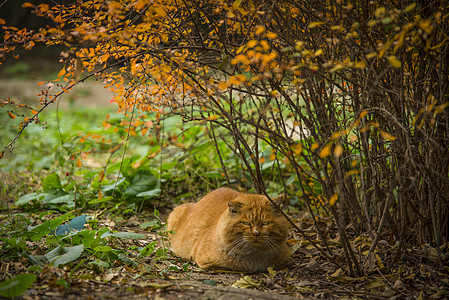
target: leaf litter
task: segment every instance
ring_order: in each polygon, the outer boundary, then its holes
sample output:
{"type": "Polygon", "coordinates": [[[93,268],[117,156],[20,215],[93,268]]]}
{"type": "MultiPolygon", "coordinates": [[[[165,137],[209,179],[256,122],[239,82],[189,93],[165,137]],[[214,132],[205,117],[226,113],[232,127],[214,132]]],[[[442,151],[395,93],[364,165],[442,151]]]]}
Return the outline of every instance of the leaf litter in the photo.
{"type": "MultiPolygon", "coordinates": [[[[325,234],[327,245],[321,241],[311,218],[305,213],[301,219],[295,219],[309,239],[293,231],[288,241],[292,255],[292,261],[288,268],[283,270],[268,269],[266,273],[254,274],[217,270],[205,271],[198,268],[195,264],[182,260],[169,251],[163,221],[171,209],[160,208],[156,219],[155,211],[147,210],[125,217],[114,217],[92,211],[68,218],[40,212],[29,213],[13,210],[0,212],[1,227],[0,248],[2,281],[23,274],[35,274],[36,280],[31,288],[21,295],[22,299],[52,298],[57,299],[74,299],[85,297],[110,299],[117,298],[137,299],[157,296],[162,299],[187,298],[194,299],[205,296],[232,295],[233,298],[244,297],[279,299],[294,297],[329,298],[342,299],[348,298],[391,299],[400,298],[437,299],[449,297],[449,277],[445,271],[438,268],[438,251],[447,267],[448,258],[447,243],[439,251],[426,243],[420,247],[406,247],[398,264],[390,267],[398,246],[392,245],[385,240],[380,240],[377,249],[368,255],[365,264],[366,276],[352,277],[342,268],[323,257],[317,246],[327,251],[335,262],[344,267],[344,255],[337,230],[330,220],[318,219],[320,231],[325,234]],[[4,229],[12,223],[27,219],[30,224],[30,238],[38,234],[40,238],[29,239],[25,241],[13,237],[18,235],[4,229]],[[49,234],[60,228],[67,229],[67,224],[69,229],[83,229],[60,236],[49,234]],[[95,222],[88,222],[85,216],[95,215],[99,216],[95,222]],[[39,225],[49,223],[49,231],[45,232],[39,225]],[[57,222],[50,222],[59,218],[57,222]]],[[[356,253],[365,255],[372,244],[370,238],[353,234],[350,241],[356,253]]]]}

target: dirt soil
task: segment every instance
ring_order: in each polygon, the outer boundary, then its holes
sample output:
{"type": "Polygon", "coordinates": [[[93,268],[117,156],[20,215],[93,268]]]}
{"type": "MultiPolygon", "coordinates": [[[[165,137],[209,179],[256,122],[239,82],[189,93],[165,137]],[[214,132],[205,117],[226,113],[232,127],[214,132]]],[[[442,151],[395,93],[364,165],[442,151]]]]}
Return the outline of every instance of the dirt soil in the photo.
{"type": "MultiPolygon", "coordinates": [[[[93,81],[81,82],[68,94],[60,97],[60,108],[67,108],[73,105],[87,107],[110,106],[114,109],[114,104],[110,102],[114,96],[114,93],[104,87],[101,83],[93,81]]],[[[29,105],[37,105],[39,99],[36,95],[47,88],[47,82],[39,86],[38,85],[39,81],[34,79],[14,79],[0,78],[0,99],[4,100],[8,97],[14,100],[18,100],[29,105]]]]}

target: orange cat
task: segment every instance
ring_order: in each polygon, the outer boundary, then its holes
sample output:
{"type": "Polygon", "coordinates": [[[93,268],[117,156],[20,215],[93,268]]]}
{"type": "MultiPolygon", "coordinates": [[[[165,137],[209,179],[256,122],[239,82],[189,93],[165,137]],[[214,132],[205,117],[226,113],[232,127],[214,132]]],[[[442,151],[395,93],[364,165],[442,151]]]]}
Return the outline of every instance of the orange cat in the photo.
{"type": "MultiPolygon", "coordinates": [[[[276,209],[264,195],[245,194],[226,188],[220,188],[207,195],[196,203],[189,203],[177,206],[169,216],[167,222],[167,229],[175,233],[170,235],[172,251],[184,259],[193,259],[202,269],[224,269],[249,272],[253,273],[265,271],[269,267],[279,268],[285,265],[289,259],[290,254],[286,242],[288,231],[288,222],[276,209]]],[[[281,203],[283,196],[272,199],[277,203],[281,203]]]]}

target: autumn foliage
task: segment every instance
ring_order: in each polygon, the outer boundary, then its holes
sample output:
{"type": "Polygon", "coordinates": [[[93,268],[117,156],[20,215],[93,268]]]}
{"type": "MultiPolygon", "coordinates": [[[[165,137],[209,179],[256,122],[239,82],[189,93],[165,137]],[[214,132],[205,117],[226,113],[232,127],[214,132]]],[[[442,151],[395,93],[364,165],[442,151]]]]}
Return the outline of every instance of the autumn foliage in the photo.
{"type": "MultiPolygon", "coordinates": [[[[53,21],[54,25],[36,32],[4,26],[4,40],[0,47],[0,57],[13,56],[18,48],[32,49],[36,43],[64,47],[60,59],[63,65],[58,78],[40,97],[41,106],[33,109],[31,116],[22,121],[22,128],[38,120],[39,113],[59,96],[90,77],[94,77],[116,93],[115,102],[124,114],[142,112],[132,119],[130,133],[145,125],[143,112],[155,112],[154,124],[168,115],[180,115],[185,122],[204,124],[204,134],[214,142],[224,140],[241,160],[256,190],[264,194],[269,186],[300,198],[315,220],[331,215],[339,232],[348,271],[353,276],[371,272],[368,262],[376,252],[381,240],[395,245],[395,255],[384,259],[383,272],[397,264],[407,244],[429,244],[437,249],[438,263],[443,266],[440,247],[447,243],[449,235],[449,113],[447,107],[449,103],[449,7],[444,0],[424,1],[308,1],[214,0],[202,1],[160,0],[130,0],[112,1],[94,0],[54,6],[25,3],[23,7],[53,21]],[[366,250],[349,241],[355,234],[371,242],[366,250]],[[262,142],[271,145],[271,153],[262,153],[259,147],[262,142]],[[289,165],[281,171],[280,164],[289,165]]],[[[317,224],[322,252],[330,260],[336,259],[327,246],[330,238],[317,224]]]]}

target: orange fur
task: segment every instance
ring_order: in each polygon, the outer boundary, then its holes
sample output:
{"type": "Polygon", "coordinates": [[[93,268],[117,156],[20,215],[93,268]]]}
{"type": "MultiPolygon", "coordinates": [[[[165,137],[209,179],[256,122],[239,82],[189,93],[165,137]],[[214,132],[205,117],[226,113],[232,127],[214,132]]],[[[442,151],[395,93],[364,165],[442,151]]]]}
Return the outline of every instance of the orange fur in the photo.
{"type": "MultiPolygon", "coordinates": [[[[245,194],[226,188],[220,188],[207,195],[198,202],[178,205],[169,216],[167,222],[167,229],[173,232],[170,236],[172,251],[184,259],[193,259],[202,269],[226,269],[249,272],[257,272],[266,271],[267,267],[280,268],[286,264],[290,256],[286,241],[288,233],[288,222],[276,209],[264,195],[245,194]]],[[[280,201],[282,197],[277,197],[275,201],[280,201]]]]}

